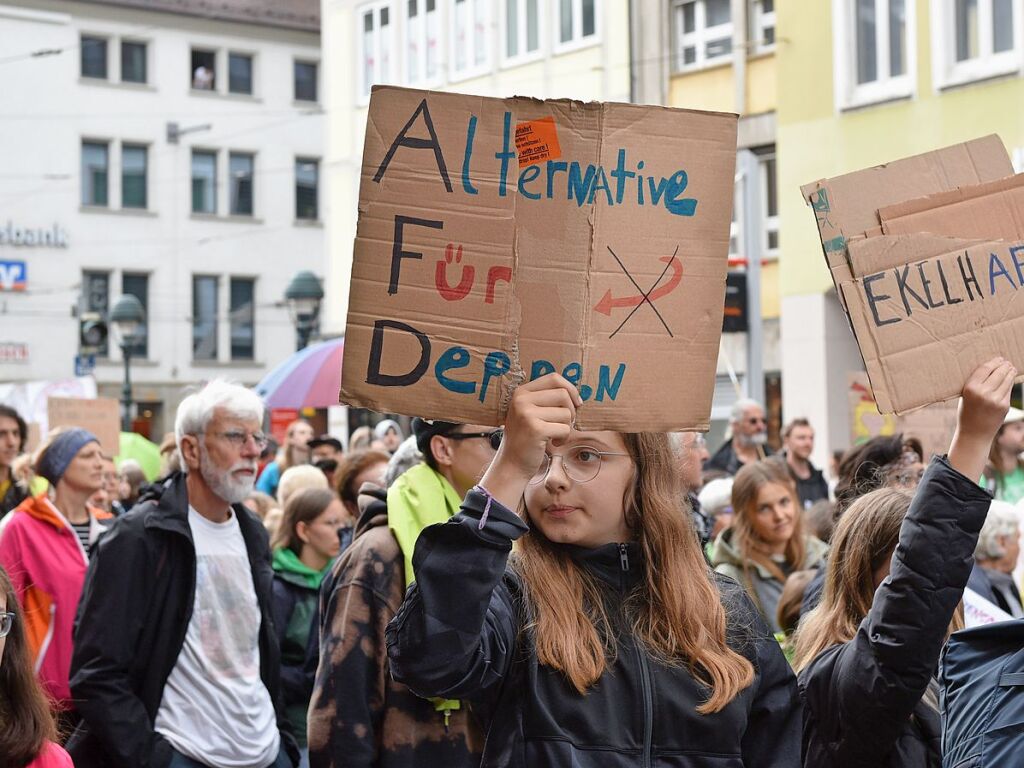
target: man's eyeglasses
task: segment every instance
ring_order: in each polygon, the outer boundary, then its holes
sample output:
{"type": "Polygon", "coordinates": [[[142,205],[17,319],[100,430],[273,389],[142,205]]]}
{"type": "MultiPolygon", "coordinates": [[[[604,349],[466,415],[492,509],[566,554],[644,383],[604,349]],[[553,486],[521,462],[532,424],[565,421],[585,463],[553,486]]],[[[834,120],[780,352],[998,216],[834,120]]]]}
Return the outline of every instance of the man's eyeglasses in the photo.
{"type": "Polygon", "coordinates": [[[245,446],[250,438],[254,441],[256,448],[261,451],[268,445],[268,437],[262,432],[251,433],[239,430],[230,430],[225,432],[213,433],[217,436],[226,440],[239,449],[245,446]]]}
{"type": "Polygon", "coordinates": [[[454,440],[461,440],[477,438],[486,438],[489,442],[491,448],[496,451],[499,449],[503,436],[503,429],[497,429],[487,432],[465,433],[452,433],[447,435],[448,438],[454,440]]]}
{"type": "Polygon", "coordinates": [[[767,424],[767,421],[765,417],[751,417],[746,419],[747,423],[752,425],[759,424],[767,424]]]}
{"type": "Polygon", "coordinates": [[[545,454],[540,466],[534,476],[530,479],[529,484],[537,484],[544,481],[555,457],[562,461],[563,470],[569,479],[577,483],[584,483],[592,480],[598,475],[605,456],[630,456],[627,453],[602,451],[586,446],[577,446],[562,454],[545,454]]]}
{"type": "Polygon", "coordinates": [[[0,638],[6,637],[10,632],[12,630],[16,614],[12,612],[0,613],[0,638]]]}

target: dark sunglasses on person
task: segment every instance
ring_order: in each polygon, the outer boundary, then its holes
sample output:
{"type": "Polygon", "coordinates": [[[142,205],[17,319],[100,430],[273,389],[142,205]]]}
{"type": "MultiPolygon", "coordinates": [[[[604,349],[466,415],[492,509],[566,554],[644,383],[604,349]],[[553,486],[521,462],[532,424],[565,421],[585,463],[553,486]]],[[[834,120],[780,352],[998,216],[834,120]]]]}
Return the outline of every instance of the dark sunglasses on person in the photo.
{"type": "Polygon", "coordinates": [[[15,613],[11,612],[0,613],[0,638],[6,637],[10,632],[12,630],[15,618],[15,613]]]}
{"type": "Polygon", "coordinates": [[[503,436],[503,429],[496,429],[491,431],[470,433],[452,433],[446,436],[453,440],[461,440],[477,438],[487,438],[492,449],[496,451],[499,449],[503,436]]]}

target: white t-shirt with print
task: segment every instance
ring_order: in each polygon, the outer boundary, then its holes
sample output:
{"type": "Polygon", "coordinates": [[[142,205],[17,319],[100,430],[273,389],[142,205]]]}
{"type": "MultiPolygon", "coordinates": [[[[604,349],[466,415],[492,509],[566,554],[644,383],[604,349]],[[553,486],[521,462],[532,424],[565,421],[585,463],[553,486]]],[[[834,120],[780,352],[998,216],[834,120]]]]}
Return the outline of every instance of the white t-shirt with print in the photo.
{"type": "Polygon", "coordinates": [[[260,676],[259,635],[261,616],[245,544],[236,515],[221,525],[208,520],[190,506],[188,516],[196,552],[196,588],[193,611],[183,648],[165,686],[154,728],[179,752],[202,763],[223,768],[266,768],[275,762],[281,745],[273,702],[260,676]]]}

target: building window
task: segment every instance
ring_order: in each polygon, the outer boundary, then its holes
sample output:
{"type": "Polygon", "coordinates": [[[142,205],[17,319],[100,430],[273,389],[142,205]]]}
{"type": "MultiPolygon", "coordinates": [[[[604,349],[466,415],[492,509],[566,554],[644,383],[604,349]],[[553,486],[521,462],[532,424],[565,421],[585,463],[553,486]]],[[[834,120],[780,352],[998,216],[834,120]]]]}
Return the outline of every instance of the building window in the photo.
{"type": "MultiPolygon", "coordinates": [[[[109,308],[109,273],[96,271],[83,271],[83,311],[98,313],[105,321],[109,308]]],[[[97,347],[96,354],[102,357],[107,357],[109,353],[108,339],[104,339],[101,345],[97,347]]]]}
{"type": "Polygon", "coordinates": [[[1017,29],[1023,8],[1018,0],[939,0],[937,13],[933,13],[933,39],[945,41],[945,46],[934,46],[941,58],[935,61],[939,87],[1019,72],[1021,43],[1017,29]]]}
{"type": "Polygon", "coordinates": [[[749,38],[752,43],[754,51],[758,53],[773,49],[775,42],[775,23],[776,17],[774,7],[774,0],[753,0],[748,13],[750,28],[749,38]]]}
{"type": "Polygon", "coordinates": [[[435,81],[438,75],[438,64],[440,24],[436,0],[405,0],[407,11],[405,29],[406,38],[405,49],[405,56],[407,71],[407,83],[412,84],[428,83],[435,81]]]}
{"type": "Polygon", "coordinates": [[[218,360],[218,327],[217,320],[219,279],[215,276],[193,275],[193,360],[218,360]]]}
{"type": "Polygon", "coordinates": [[[451,49],[452,71],[457,76],[464,76],[485,71],[489,65],[488,47],[489,5],[488,0],[454,0],[452,19],[451,49]]]}
{"type": "Polygon", "coordinates": [[[597,0],[558,0],[558,11],[559,45],[566,46],[580,43],[596,35],[597,0]]]}
{"type": "Polygon", "coordinates": [[[318,219],[318,161],[314,159],[306,159],[298,158],[295,163],[296,205],[296,218],[300,220],[309,220],[314,221],[318,219]]]}
{"type": "Polygon", "coordinates": [[[192,157],[191,179],[192,183],[192,209],[194,213],[216,214],[217,210],[216,201],[216,191],[217,181],[216,162],[217,158],[215,152],[193,150],[192,157]]]}
{"type": "Polygon", "coordinates": [[[122,278],[122,294],[135,296],[141,304],[147,319],[140,326],[136,342],[131,346],[130,353],[132,357],[148,358],[148,274],[135,274],[123,273],[122,278]]]}
{"type": "Polygon", "coordinates": [[[361,19],[359,83],[362,100],[368,98],[373,85],[392,82],[393,78],[393,29],[390,23],[390,8],[386,5],[375,5],[362,8],[358,13],[361,19]]]}
{"type": "Polygon", "coordinates": [[[191,49],[191,56],[190,71],[191,87],[195,90],[214,91],[216,86],[215,77],[215,67],[216,55],[215,51],[200,49],[191,49]]]}
{"type": "Polygon", "coordinates": [[[246,153],[238,153],[233,152],[229,154],[230,215],[253,216],[254,155],[246,153]]]}
{"type": "Polygon", "coordinates": [[[125,144],[122,147],[122,208],[130,208],[147,209],[147,169],[148,151],[146,146],[125,144]]]}
{"type": "Polygon", "coordinates": [[[145,84],[147,80],[147,43],[130,41],[121,41],[121,78],[122,82],[145,84]]]}
{"type": "Polygon", "coordinates": [[[761,209],[763,220],[763,227],[762,252],[769,257],[777,257],[779,246],[779,231],[776,158],[774,146],[765,150],[755,152],[759,155],[761,175],[761,209]]]}
{"type": "Polygon", "coordinates": [[[686,71],[712,65],[727,59],[732,55],[732,43],[733,29],[730,0],[676,0],[673,4],[673,25],[675,37],[674,56],[674,67],[676,71],[686,71]]]}
{"type": "Polygon", "coordinates": [[[253,92],[253,56],[235,53],[228,53],[228,89],[229,93],[251,95],[253,92]]]}
{"type": "Polygon", "coordinates": [[[109,145],[105,142],[82,142],[82,155],[81,178],[82,205],[89,206],[108,206],[109,145]]]}
{"type": "Polygon", "coordinates": [[[254,360],[254,292],[255,280],[247,278],[238,278],[232,277],[230,281],[230,324],[231,360],[254,360]]]}
{"type": "Polygon", "coordinates": [[[910,0],[833,0],[834,18],[834,46],[837,58],[836,66],[838,107],[851,107],[909,96],[913,91],[914,48],[913,39],[914,2],[910,0]]]}
{"type": "Polygon", "coordinates": [[[504,58],[510,60],[532,57],[540,52],[540,26],[539,0],[504,0],[505,4],[504,22],[505,26],[504,45],[504,58]]]}
{"type": "Polygon", "coordinates": [[[318,64],[311,62],[295,61],[293,66],[294,96],[295,101],[306,101],[315,102],[318,98],[318,64]]]}
{"type": "Polygon", "coordinates": [[[82,35],[81,40],[81,76],[100,79],[107,79],[108,75],[107,58],[107,40],[100,37],[82,35]]]}

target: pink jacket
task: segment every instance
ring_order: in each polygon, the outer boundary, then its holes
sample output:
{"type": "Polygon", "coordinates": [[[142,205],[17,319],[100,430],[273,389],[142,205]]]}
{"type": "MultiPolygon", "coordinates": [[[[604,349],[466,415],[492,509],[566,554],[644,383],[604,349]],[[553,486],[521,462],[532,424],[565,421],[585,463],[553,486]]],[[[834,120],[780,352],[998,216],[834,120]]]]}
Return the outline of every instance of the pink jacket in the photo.
{"type": "MultiPolygon", "coordinates": [[[[44,494],[26,500],[13,511],[0,539],[0,562],[11,578],[24,613],[26,634],[33,656],[34,668],[45,691],[62,709],[70,706],[69,674],[72,651],[72,629],[88,563],[87,555],[70,524],[44,494]]],[[[102,529],[101,519],[109,519],[110,515],[97,509],[90,509],[92,520],[90,540],[94,540],[102,529]]]]}
{"type": "Polygon", "coordinates": [[[28,764],[25,768],[74,768],[72,760],[68,754],[63,748],[52,742],[47,742],[43,749],[37,758],[28,764]]]}

